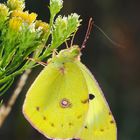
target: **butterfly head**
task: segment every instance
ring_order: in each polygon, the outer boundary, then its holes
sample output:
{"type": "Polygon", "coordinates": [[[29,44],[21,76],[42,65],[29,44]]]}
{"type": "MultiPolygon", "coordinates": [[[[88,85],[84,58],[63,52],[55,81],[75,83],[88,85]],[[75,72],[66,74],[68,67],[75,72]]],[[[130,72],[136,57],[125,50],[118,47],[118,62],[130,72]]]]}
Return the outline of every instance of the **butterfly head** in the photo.
{"type": "Polygon", "coordinates": [[[79,59],[81,55],[81,53],[80,49],[78,45],[74,45],[69,48],[63,50],[59,52],[58,57],[66,57],[72,59],[79,59]]]}

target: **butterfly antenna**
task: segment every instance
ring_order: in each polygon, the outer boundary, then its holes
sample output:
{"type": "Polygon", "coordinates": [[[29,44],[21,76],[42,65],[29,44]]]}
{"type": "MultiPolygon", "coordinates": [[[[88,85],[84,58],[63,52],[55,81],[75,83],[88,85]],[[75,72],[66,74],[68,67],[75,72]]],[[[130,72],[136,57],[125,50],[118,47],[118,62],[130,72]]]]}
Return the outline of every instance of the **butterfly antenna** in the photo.
{"type": "Polygon", "coordinates": [[[111,39],[100,27],[95,24],[94,23],[94,27],[95,27],[108,39],[114,46],[121,47],[121,48],[124,47],[123,45],[116,42],[111,39]]]}
{"type": "Polygon", "coordinates": [[[70,45],[71,47],[73,45],[74,39],[77,32],[77,29],[73,34],[72,39],[70,45]]]}
{"type": "Polygon", "coordinates": [[[89,21],[87,31],[83,42],[81,48],[81,50],[85,48],[87,41],[89,38],[92,28],[94,24],[94,22],[92,18],[90,18],[89,21]]]}

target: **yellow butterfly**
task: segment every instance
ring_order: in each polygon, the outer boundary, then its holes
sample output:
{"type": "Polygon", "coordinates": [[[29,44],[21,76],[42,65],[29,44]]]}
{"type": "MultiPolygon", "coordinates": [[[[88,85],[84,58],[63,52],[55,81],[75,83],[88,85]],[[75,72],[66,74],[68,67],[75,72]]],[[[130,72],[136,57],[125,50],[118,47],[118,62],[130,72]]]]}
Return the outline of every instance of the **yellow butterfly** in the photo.
{"type": "Polygon", "coordinates": [[[31,124],[31,125],[48,138],[62,140],[67,139],[90,140],[116,140],[117,138],[116,124],[111,112],[101,90],[94,77],[90,72],[80,61],[80,57],[81,51],[78,46],[74,45],[67,49],[60,51],[59,54],[53,57],[49,60],[48,64],[36,79],[28,91],[23,107],[23,112],[26,118],[31,124]]]}

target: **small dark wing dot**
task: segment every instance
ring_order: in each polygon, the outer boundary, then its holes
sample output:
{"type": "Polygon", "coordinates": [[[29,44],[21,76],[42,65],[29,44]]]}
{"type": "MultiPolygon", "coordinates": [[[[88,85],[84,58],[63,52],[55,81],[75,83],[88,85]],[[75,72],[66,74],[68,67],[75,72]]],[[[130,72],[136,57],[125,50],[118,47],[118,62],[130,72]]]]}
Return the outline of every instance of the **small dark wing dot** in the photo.
{"type": "Polygon", "coordinates": [[[89,100],[87,99],[83,99],[85,100],[81,100],[81,103],[85,104],[89,102],[89,100]]]}
{"type": "Polygon", "coordinates": [[[74,125],[70,122],[69,121],[69,126],[70,126],[74,125]]]}
{"type": "Polygon", "coordinates": [[[89,99],[92,100],[95,98],[95,95],[94,95],[90,93],[89,95],[89,99]]]}
{"type": "Polygon", "coordinates": [[[54,127],[54,125],[55,124],[51,123],[51,126],[54,127]]]}
{"type": "Polygon", "coordinates": [[[88,127],[86,126],[83,128],[88,129],[88,127]]]}
{"type": "Polygon", "coordinates": [[[46,120],[46,118],[47,117],[43,116],[43,120],[46,120]]]}
{"type": "Polygon", "coordinates": [[[114,124],[114,120],[111,120],[110,123],[113,124],[114,124]]]}
{"type": "Polygon", "coordinates": [[[41,109],[37,106],[36,109],[38,111],[41,109]]]}
{"type": "Polygon", "coordinates": [[[103,130],[105,129],[100,129],[101,132],[105,131],[103,130]]]}
{"type": "Polygon", "coordinates": [[[81,115],[79,115],[78,114],[77,119],[79,119],[83,116],[81,115]]]}
{"type": "Polygon", "coordinates": [[[109,111],[109,115],[112,115],[111,111],[110,113],[109,111]]]}

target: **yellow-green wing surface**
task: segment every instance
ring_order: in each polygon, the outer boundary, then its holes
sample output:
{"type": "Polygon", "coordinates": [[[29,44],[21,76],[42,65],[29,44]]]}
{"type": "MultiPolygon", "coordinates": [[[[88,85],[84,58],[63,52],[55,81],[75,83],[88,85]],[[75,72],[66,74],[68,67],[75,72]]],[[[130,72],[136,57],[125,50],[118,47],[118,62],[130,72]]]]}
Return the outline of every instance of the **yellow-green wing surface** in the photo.
{"type": "Polygon", "coordinates": [[[86,116],[88,111],[88,90],[85,78],[78,65],[73,62],[66,62],[60,61],[62,62],[57,62],[48,64],[45,68],[39,75],[28,91],[23,107],[23,112],[26,118],[32,125],[34,127],[48,138],[60,139],[73,138],[79,131],[82,127],[86,116]]]}
{"type": "Polygon", "coordinates": [[[81,140],[116,140],[117,138],[117,130],[115,122],[111,112],[108,105],[100,88],[98,84],[93,76],[90,72],[82,63],[78,63],[79,67],[80,67],[83,74],[86,80],[87,86],[88,86],[89,96],[89,109],[88,114],[86,119],[85,124],[82,130],[78,135],[77,138],[79,138],[81,140]]]}

